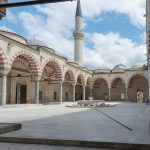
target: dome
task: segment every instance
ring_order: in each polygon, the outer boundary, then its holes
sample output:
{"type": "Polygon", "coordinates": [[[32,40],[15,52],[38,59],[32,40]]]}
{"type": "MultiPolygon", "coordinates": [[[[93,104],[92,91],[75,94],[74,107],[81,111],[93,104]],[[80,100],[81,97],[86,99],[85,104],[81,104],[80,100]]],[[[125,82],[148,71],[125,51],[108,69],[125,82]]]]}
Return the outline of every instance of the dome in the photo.
{"type": "Polygon", "coordinates": [[[18,42],[23,43],[21,44],[26,44],[26,39],[23,37],[14,32],[12,29],[8,28],[5,26],[0,26],[0,34],[9,38],[18,42]]]}
{"type": "Polygon", "coordinates": [[[126,66],[122,64],[119,64],[117,65],[112,69],[126,69],[126,66]]]}
{"type": "Polygon", "coordinates": [[[109,70],[111,69],[105,66],[102,66],[96,69],[97,70],[109,70]]]}
{"type": "Polygon", "coordinates": [[[31,39],[27,40],[27,45],[34,46],[40,46],[47,47],[47,45],[43,42],[39,40],[34,38],[35,39],[31,39]]]}
{"type": "Polygon", "coordinates": [[[0,26],[0,30],[5,32],[14,33],[16,34],[12,29],[8,28],[5,26],[0,26]]]}
{"type": "Polygon", "coordinates": [[[93,71],[96,73],[110,73],[110,69],[109,68],[105,66],[102,66],[93,71]]]}
{"type": "Polygon", "coordinates": [[[134,65],[130,68],[133,70],[147,70],[147,66],[146,65],[141,63],[138,63],[134,65]]]}

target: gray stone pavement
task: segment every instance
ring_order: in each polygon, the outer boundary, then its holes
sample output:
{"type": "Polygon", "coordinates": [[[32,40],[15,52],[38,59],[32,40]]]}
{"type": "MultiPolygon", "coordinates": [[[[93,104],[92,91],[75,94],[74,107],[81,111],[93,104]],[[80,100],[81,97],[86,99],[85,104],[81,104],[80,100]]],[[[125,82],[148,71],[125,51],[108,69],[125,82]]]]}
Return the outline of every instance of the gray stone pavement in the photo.
{"type": "Polygon", "coordinates": [[[104,115],[97,111],[92,109],[82,108],[69,108],[64,106],[67,104],[60,105],[38,106],[19,107],[13,108],[8,108],[0,109],[0,122],[16,122],[23,123],[23,129],[21,130],[1,135],[4,136],[23,137],[46,138],[77,140],[98,141],[114,142],[133,143],[150,144],[150,134],[149,130],[150,112],[150,106],[146,106],[145,104],[131,103],[122,103],[115,107],[99,108],[99,110],[105,113],[113,118],[118,121],[133,129],[133,131],[131,131],[112,120],[104,115]]]}
{"type": "Polygon", "coordinates": [[[0,143],[0,150],[109,150],[107,149],[91,148],[77,147],[61,146],[57,146],[41,145],[28,144],[24,144],[8,143],[0,143]]]}

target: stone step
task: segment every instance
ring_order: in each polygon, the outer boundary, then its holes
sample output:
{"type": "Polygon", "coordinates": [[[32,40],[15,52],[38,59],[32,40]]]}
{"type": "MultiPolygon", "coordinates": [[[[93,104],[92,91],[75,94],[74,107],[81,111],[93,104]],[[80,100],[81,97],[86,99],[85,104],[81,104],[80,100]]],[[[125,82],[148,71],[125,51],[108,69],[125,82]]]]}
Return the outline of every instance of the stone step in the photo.
{"type": "Polygon", "coordinates": [[[130,150],[150,150],[150,145],[148,144],[144,144],[126,143],[108,142],[93,141],[89,141],[71,140],[53,139],[45,139],[29,137],[4,137],[0,136],[0,142],[14,143],[31,144],[49,145],[65,146],[80,147],[97,148],[111,149],[130,150]]]}
{"type": "Polygon", "coordinates": [[[1,134],[9,132],[18,130],[22,128],[22,125],[18,123],[0,123],[0,134],[1,134]]]}

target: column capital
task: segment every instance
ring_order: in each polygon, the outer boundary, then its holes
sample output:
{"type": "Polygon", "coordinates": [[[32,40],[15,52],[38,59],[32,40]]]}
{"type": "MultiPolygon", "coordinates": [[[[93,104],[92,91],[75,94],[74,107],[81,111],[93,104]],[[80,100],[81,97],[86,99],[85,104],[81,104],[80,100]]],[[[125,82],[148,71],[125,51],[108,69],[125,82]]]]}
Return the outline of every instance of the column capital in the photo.
{"type": "Polygon", "coordinates": [[[90,89],[93,89],[93,86],[89,86],[90,89]]]}
{"type": "Polygon", "coordinates": [[[33,82],[40,81],[42,77],[43,76],[32,76],[31,79],[33,82]]]}
{"type": "Polygon", "coordinates": [[[63,83],[63,81],[59,81],[59,84],[62,85],[63,83]]]}
{"type": "Polygon", "coordinates": [[[73,87],[77,86],[75,85],[77,84],[72,84],[73,87]]]}
{"type": "Polygon", "coordinates": [[[83,88],[87,87],[85,86],[87,85],[82,85],[83,88]]]}

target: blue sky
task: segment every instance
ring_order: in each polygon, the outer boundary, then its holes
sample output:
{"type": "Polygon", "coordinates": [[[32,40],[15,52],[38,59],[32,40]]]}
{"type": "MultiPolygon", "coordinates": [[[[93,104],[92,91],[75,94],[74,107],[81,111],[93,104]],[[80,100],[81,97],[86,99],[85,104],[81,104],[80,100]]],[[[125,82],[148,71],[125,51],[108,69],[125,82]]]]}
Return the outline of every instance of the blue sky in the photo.
{"type": "MultiPolygon", "coordinates": [[[[88,68],[94,69],[104,65],[113,68],[116,64],[121,63],[125,64],[128,68],[137,63],[146,63],[146,59],[145,55],[146,51],[145,42],[145,19],[143,16],[145,13],[145,0],[134,0],[134,4],[129,0],[88,0],[81,0],[84,23],[85,40],[84,41],[85,46],[84,51],[84,63],[88,68]]],[[[13,30],[20,35],[24,36],[28,39],[36,38],[42,41],[52,48],[61,53],[67,57],[73,59],[73,45],[74,43],[72,33],[74,29],[76,2],[66,2],[64,3],[55,4],[32,6],[28,7],[14,8],[9,9],[7,17],[0,22],[0,25],[5,25],[13,30]]]]}

